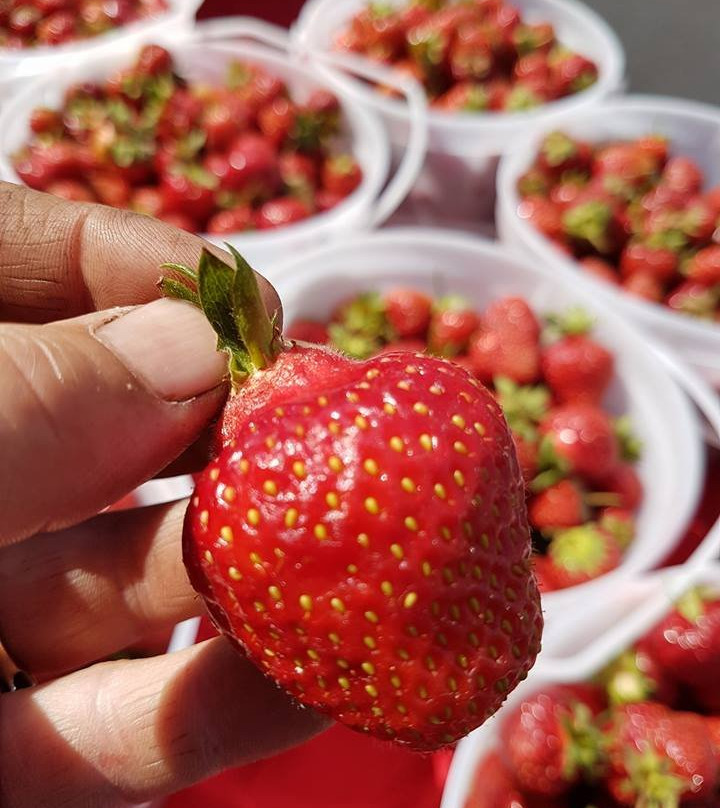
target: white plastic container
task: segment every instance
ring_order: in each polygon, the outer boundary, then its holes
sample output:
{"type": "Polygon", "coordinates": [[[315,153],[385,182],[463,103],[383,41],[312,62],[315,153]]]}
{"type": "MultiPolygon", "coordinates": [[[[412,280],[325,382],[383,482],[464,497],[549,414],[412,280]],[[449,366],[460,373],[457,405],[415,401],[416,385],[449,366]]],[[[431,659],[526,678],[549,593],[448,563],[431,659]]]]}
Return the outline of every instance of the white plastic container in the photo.
{"type": "MultiPolygon", "coordinates": [[[[538,313],[559,311],[578,304],[596,316],[595,336],[616,355],[617,377],[608,396],[609,409],[619,414],[627,412],[645,448],[638,469],[646,493],[638,517],[636,537],[618,569],[594,581],[545,595],[544,604],[549,622],[576,602],[593,599],[604,584],[619,587],[627,577],[660,564],[681,538],[697,503],[702,481],[704,460],[696,414],[665,366],[643,336],[575,282],[557,278],[551,266],[519,258],[496,243],[447,231],[397,228],[355,239],[310,253],[276,267],[273,279],[283,303],[286,324],[299,317],[326,318],[336,302],[360,291],[410,285],[434,294],[459,293],[483,309],[492,299],[511,294],[522,294],[538,313]]],[[[714,401],[713,393],[690,374],[699,394],[714,401]]]]}
{"type": "MultiPolygon", "coordinates": [[[[276,230],[205,237],[216,243],[230,242],[259,270],[271,276],[272,264],[300,251],[346,234],[375,226],[391,214],[413,184],[422,163],[425,148],[424,101],[414,107],[416,123],[411,145],[392,180],[385,186],[390,168],[390,150],[386,134],[377,116],[348,103],[343,97],[341,82],[329,87],[340,97],[343,115],[345,146],[354,154],[363,171],[363,178],[357,189],[331,210],[276,230]]],[[[277,48],[284,41],[278,28],[236,19],[233,35],[240,31],[256,39],[263,37],[267,42],[214,42],[215,36],[206,38],[201,25],[193,36],[173,45],[161,39],[171,51],[179,73],[191,81],[218,83],[223,80],[227,63],[239,59],[258,64],[286,81],[294,98],[303,99],[316,87],[328,86],[326,76],[296,57],[277,48]],[[274,31],[277,40],[272,42],[267,30],[274,31]]],[[[59,107],[66,87],[80,80],[98,81],[130,62],[132,57],[125,53],[104,54],[64,70],[60,76],[45,77],[31,84],[12,98],[0,113],[0,179],[21,182],[13,168],[11,157],[30,137],[29,120],[32,110],[39,105],[59,107]]]]}
{"type": "Polygon", "coordinates": [[[563,659],[550,659],[547,652],[552,648],[544,648],[529,676],[511,695],[498,713],[460,742],[452,760],[441,803],[441,808],[463,808],[469,795],[477,766],[487,754],[498,748],[499,729],[504,716],[531,694],[551,684],[568,683],[587,680],[640,637],[669,610],[675,599],[690,586],[697,584],[706,585],[720,591],[720,563],[702,567],[679,567],[662,570],[630,582],[620,591],[615,591],[603,603],[603,609],[583,610],[575,617],[575,632],[569,632],[565,639],[568,646],[576,646],[577,656],[569,655],[563,659]],[[611,642],[607,642],[607,626],[611,626],[611,642]],[[655,608],[648,620],[648,603],[655,608]]]}
{"type": "Polygon", "coordinates": [[[498,173],[498,193],[496,219],[499,235],[505,243],[550,267],[562,278],[580,278],[595,293],[603,295],[626,315],[672,348],[715,387],[720,389],[720,324],[705,322],[633,296],[583,271],[571,257],[563,254],[528,222],[517,215],[520,198],[517,191],[517,180],[532,163],[543,135],[556,128],[593,142],[611,139],[632,139],[652,132],[668,137],[672,154],[689,156],[699,164],[705,175],[708,188],[720,183],[720,109],[695,102],[653,96],[628,96],[556,121],[524,139],[502,160],[498,173]]]}
{"type": "Polygon", "coordinates": [[[168,10],[163,14],[139,20],[96,37],[56,46],[45,46],[20,50],[0,48],[0,104],[27,83],[30,78],[48,74],[60,68],[64,69],[85,58],[93,58],[101,54],[130,54],[139,44],[161,36],[171,40],[175,37],[187,35],[192,26],[196,12],[203,0],[167,0],[168,10]]]}
{"type": "MultiPolygon", "coordinates": [[[[621,44],[612,30],[594,11],[574,0],[514,0],[513,4],[528,22],[549,22],[554,26],[559,41],[593,60],[598,66],[598,81],[585,91],[544,105],[535,110],[515,113],[462,113],[450,114],[431,109],[428,114],[429,146],[425,168],[407,203],[418,221],[434,222],[439,224],[455,222],[471,227],[492,219],[495,173],[498,157],[513,149],[515,141],[530,129],[548,124],[559,114],[582,111],[623,90],[625,59],[621,44]]],[[[368,0],[309,0],[304,6],[293,30],[299,45],[314,54],[332,52],[336,35],[346,27],[353,16],[368,4],[368,0]]],[[[408,136],[408,110],[403,101],[384,96],[366,84],[357,90],[367,108],[380,113],[389,130],[393,146],[402,146],[408,136]]],[[[389,0],[392,5],[404,5],[407,0],[389,0]]],[[[335,57],[339,67],[348,60],[335,57]]],[[[368,60],[357,57],[350,62],[368,60]]]]}

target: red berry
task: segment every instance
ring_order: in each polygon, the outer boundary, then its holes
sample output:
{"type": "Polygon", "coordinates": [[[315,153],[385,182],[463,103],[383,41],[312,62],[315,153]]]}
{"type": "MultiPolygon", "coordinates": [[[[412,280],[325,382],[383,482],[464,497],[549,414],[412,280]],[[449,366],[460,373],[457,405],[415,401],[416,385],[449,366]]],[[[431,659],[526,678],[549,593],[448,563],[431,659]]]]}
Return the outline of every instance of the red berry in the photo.
{"type": "Polygon", "coordinates": [[[592,157],[592,152],[589,144],[572,138],[563,132],[557,131],[549,134],[542,141],[537,158],[537,163],[540,169],[558,178],[566,171],[584,171],[589,168],[592,157]]]}
{"type": "MultiPolygon", "coordinates": [[[[599,525],[613,536],[623,550],[628,547],[635,535],[635,520],[633,512],[635,510],[622,505],[617,507],[613,506],[602,508],[598,520],[599,525]]],[[[637,505],[639,505],[642,497],[642,488],[640,487],[637,499],[637,505]]]]}
{"type": "Polygon", "coordinates": [[[439,355],[449,357],[462,353],[465,349],[472,334],[478,326],[479,317],[464,299],[459,297],[447,297],[437,301],[430,322],[428,334],[428,346],[430,351],[439,355]]]}
{"type": "Polygon", "coordinates": [[[678,681],[693,687],[717,686],[717,674],[720,669],[720,599],[706,594],[699,590],[694,589],[689,591],[663,619],[646,634],[640,645],[662,669],[678,681]]]}
{"type": "Polygon", "coordinates": [[[48,185],[46,191],[51,194],[73,202],[93,202],[97,201],[91,189],[86,185],[76,180],[64,179],[66,180],[58,180],[48,185]]]}
{"type": "Polygon", "coordinates": [[[602,149],[596,153],[593,165],[593,173],[605,180],[611,178],[622,186],[626,186],[632,189],[639,188],[647,184],[658,172],[660,168],[659,162],[653,155],[645,149],[639,148],[637,144],[630,142],[613,144],[602,149]]]}
{"type": "Polygon", "coordinates": [[[227,174],[220,179],[222,187],[232,190],[242,190],[251,185],[259,185],[269,190],[277,187],[279,178],[276,152],[268,140],[259,135],[248,132],[238,137],[233,144],[228,154],[228,163],[227,174]]]}
{"type": "Polygon", "coordinates": [[[285,336],[289,339],[308,343],[321,344],[326,344],[330,341],[326,325],[320,322],[304,319],[297,319],[285,330],[285,336]]]}
{"type": "Polygon", "coordinates": [[[572,403],[553,409],[543,420],[540,425],[541,433],[546,436],[548,446],[554,453],[560,466],[567,465],[570,471],[577,474],[591,483],[604,480],[616,467],[619,461],[619,449],[614,427],[608,415],[597,407],[585,404],[572,403]]]}
{"type": "Polygon", "coordinates": [[[120,174],[108,171],[98,171],[90,174],[88,178],[89,183],[98,199],[101,203],[115,207],[126,207],[129,202],[131,194],[131,184],[120,174]]]}
{"type": "Polygon", "coordinates": [[[547,687],[522,701],[520,705],[507,714],[500,727],[500,756],[511,774],[513,782],[525,793],[534,797],[557,797],[568,793],[584,774],[590,775],[600,762],[599,731],[593,726],[593,714],[589,706],[577,698],[576,692],[561,685],[547,687]]]}
{"type": "Polygon", "coordinates": [[[362,180],[362,170],[352,155],[344,154],[325,159],[322,169],[322,184],[326,190],[344,197],[353,192],[358,186],[362,180]]]}
{"type": "Polygon", "coordinates": [[[204,222],[211,213],[215,205],[214,195],[216,184],[215,178],[199,167],[189,167],[175,170],[166,174],[161,178],[160,189],[163,201],[163,213],[181,213],[199,222],[204,222]]]}
{"type": "Polygon", "coordinates": [[[311,215],[311,211],[303,202],[296,198],[285,196],[287,197],[279,197],[264,203],[256,213],[256,226],[260,229],[270,229],[285,226],[306,219],[311,215]]]}
{"type": "Polygon", "coordinates": [[[248,205],[240,205],[226,210],[220,211],[211,216],[207,224],[206,229],[208,233],[218,235],[242,232],[254,229],[255,225],[255,220],[252,208],[248,205]]]}
{"type": "Polygon", "coordinates": [[[622,282],[622,286],[628,293],[652,302],[661,302],[663,295],[663,285],[656,277],[650,274],[641,273],[630,276],[622,282]]]}
{"type": "Polygon", "coordinates": [[[710,741],[702,719],[693,713],[675,712],[658,703],[645,702],[625,705],[614,709],[609,717],[605,731],[608,741],[609,771],[605,782],[614,798],[622,805],[634,806],[640,797],[650,805],[676,805],[694,800],[701,800],[712,795],[718,779],[718,768],[710,741]]]}
{"type": "Polygon", "coordinates": [[[583,493],[579,486],[571,480],[562,480],[532,497],[528,503],[528,514],[531,525],[537,529],[551,531],[561,528],[572,527],[583,524],[587,519],[587,509],[584,502],[583,493]]]}
{"type": "Polygon", "coordinates": [[[157,76],[163,73],[171,71],[173,67],[173,60],[169,51],[162,47],[154,44],[150,44],[142,47],[135,63],[135,70],[138,74],[146,76],[157,76]]]}
{"type": "Polygon", "coordinates": [[[667,306],[678,312],[695,316],[700,318],[711,319],[715,318],[720,304],[720,288],[692,280],[688,280],[678,285],[666,299],[667,306]]]}
{"type": "Polygon", "coordinates": [[[637,473],[631,463],[625,462],[619,462],[608,474],[597,480],[595,488],[599,491],[617,495],[617,506],[624,509],[635,510],[641,503],[643,495],[643,486],[637,473]]]}
{"type": "Polygon", "coordinates": [[[661,182],[671,190],[680,194],[685,197],[689,197],[699,192],[702,186],[703,178],[701,170],[693,160],[682,156],[678,156],[668,159],[662,174],[661,182]]]}
{"type": "Polygon", "coordinates": [[[690,259],[685,267],[685,273],[690,280],[702,284],[710,286],[720,284],[720,245],[711,245],[700,250],[690,259]]]}
{"type": "Polygon", "coordinates": [[[538,446],[536,441],[513,432],[513,439],[515,446],[522,475],[527,486],[537,474],[538,466],[538,446]]]}
{"type": "Polygon", "coordinates": [[[660,247],[654,247],[641,243],[631,243],[626,246],[620,257],[620,272],[624,279],[636,274],[654,277],[662,284],[669,282],[676,275],[678,264],[678,256],[672,250],[660,247]]]}
{"type": "Polygon", "coordinates": [[[398,337],[420,337],[425,334],[430,323],[432,308],[432,301],[430,297],[416,290],[405,288],[399,288],[388,291],[384,297],[385,314],[393,330],[398,337]]]}
{"type": "MultiPolygon", "coordinates": [[[[254,285],[243,298],[244,316],[232,322],[254,321],[253,365],[265,363],[264,371],[245,377],[252,364],[235,352],[236,390],[220,419],[223,448],[200,476],[185,520],[183,554],[193,586],[203,595],[218,626],[251,659],[297,699],[357,729],[419,749],[431,749],[450,743],[484,721],[525,674],[539,647],[541,620],[537,591],[529,569],[529,535],[523,507],[524,494],[509,431],[491,394],[459,367],[434,357],[398,353],[356,363],[324,348],[277,345],[251,270],[240,263],[230,272],[205,252],[200,267],[228,289],[254,285]],[[493,578],[471,574],[474,567],[493,570],[493,578]],[[504,618],[489,621],[489,612],[504,618]]],[[[199,289],[215,289],[200,277],[199,289]]]]}
{"type": "Polygon", "coordinates": [[[558,403],[569,403],[573,402],[599,405],[614,375],[614,359],[612,354],[600,344],[583,334],[566,336],[550,345],[543,351],[541,361],[542,374],[558,403]]]}
{"type": "Polygon", "coordinates": [[[528,800],[518,789],[510,773],[502,761],[498,752],[494,751],[487,754],[479,763],[473,777],[473,781],[464,808],[530,808],[528,800]]]}
{"type": "Polygon", "coordinates": [[[129,207],[136,212],[156,217],[160,215],[163,207],[163,199],[159,188],[153,187],[139,187],[131,195],[129,207]]]}
{"type": "Polygon", "coordinates": [[[551,200],[538,196],[525,197],[518,207],[518,217],[527,220],[542,233],[550,238],[560,238],[564,235],[563,216],[561,208],[551,200]]]}
{"type": "Polygon", "coordinates": [[[579,263],[585,271],[599,278],[615,285],[619,285],[618,275],[616,270],[611,263],[595,256],[587,256],[580,259],[579,263]]]}
{"type": "Polygon", "coordinates": [[[258,127],[263,134],[275,147],[279,147],[289,135],[295,124],[297,113],[297,107],[287,98],[280,96],[258,111],[258,127]]]}

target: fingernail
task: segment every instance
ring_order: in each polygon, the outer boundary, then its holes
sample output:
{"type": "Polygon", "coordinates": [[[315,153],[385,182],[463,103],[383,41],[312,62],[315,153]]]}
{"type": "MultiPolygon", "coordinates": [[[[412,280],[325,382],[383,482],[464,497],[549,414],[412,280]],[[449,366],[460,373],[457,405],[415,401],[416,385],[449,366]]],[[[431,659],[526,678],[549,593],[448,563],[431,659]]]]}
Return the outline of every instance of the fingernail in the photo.
{"type": "Polygon", "coordinates": [[[227,358],[216,350],[217,337],[203,313],[191,304],[176,300],[160,299],[134,309],[97,329],[95,335],[144,385],[161,398],[168,401],[182,401],[199,395],[215,387],[227,373],[227,358]]]}

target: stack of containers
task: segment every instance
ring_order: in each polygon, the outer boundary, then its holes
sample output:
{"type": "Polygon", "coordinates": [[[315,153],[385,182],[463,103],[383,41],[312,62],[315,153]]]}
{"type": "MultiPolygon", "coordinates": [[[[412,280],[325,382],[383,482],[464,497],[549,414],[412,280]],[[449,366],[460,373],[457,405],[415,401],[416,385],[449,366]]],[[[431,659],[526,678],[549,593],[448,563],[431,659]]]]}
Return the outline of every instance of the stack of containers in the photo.
{"type": "MultiPolygon", "coordinates": [[[[286,33],[251,21],[225,21],[188,31],[197,3],[171,0],[168,15],[88,42],[26,53],[0,52],[0,161],[0,177],[18,182],[10,157],[28,139],[30,114],[35,105],[59,106],[64,89],[76,81],[99,80],[131,62],[141,43],[168,42],[181,74],[191,80],[218,81],[230,59],[254,61],[282,78],[301,98],[320,85],[331,89],[341,100],[346,142],[364,172],[361,185],[335,209],[271,233],[231,234],[226,239],[273,279],[284,302],[286,323],[300,317],[326,318],[337,303],[355,293],[401,285],[461,294],[479,308],[504,295],[522,295],[539,312],[580,305],[595,317],[597,336],[616,356],[616,377],[607,400],[611,412],[629,412],[645,448],[639,471],[645,493],[634,541],[619,567],[595,581],[544,595],[546,618],[545,649],[529,679],[508,699],[509,708],[542,682],[586,679],[668,608],[669,599],[695,580],[720,585],[720,570],[707,566],[720,547],[720,527],[716,524],[687,564],[674,572],[650,573],[680,543],[702,490],[704,456],[697,408],[720,435],[720,407],[707,381],[720,386],[720,327],[689,319],[627,296],[580,274],[572,260],[557,251],[518,216],[517,179],[530,165],[542,134],[560,127],[591,141],[663,133],[679,151],[696,159],[712,182],[720,181],[717,156],[720,115],[708,107],[663,99],[612,99],[624,89],[624,57],[616,36],[596,14],[574,0],[515,0],[527,22],[551,22],[561,42],[591,58],[598,67],[598,82],[578,94],[520,113],[428,113],[417,85],[383,69],[332,54],[335,36],[366,3],[362,0],[308,0],[290,42],[286,33]],[[492,221],[497,170],[497,224],[503,245],[448,231],[402,229],[352,238],[351,234],[380,226],[410,193],[402,218],[475,230],[492,221]],[[408,103],[378,93],[369,82],[395,86],[406,95],[408,103]],[[685,367],[671,356],[674,348],[692,368],[685,367]],[[61,63],[62,76],[48,76],[61,63]],[[351,81],[347,68],[365,81],[351,81]],[[393,163],[398,169],[387,185],[393,163]]],[[[457,749],[442,808],[462,808],[480,755],[497,743],[498,717],[471,734],[457,749]]],[[[154,501],[187,493],[187,477],[175,487],[151,484],[140,498],[154,501]]],[[[178,626],[170,648],[182,647],[194,641],[197,620],[178,626]]]]}
{"type": "MultiPolygon", "coordinates": [[[[421,176],[402,212],[404,220],[475,230],[492,222],[496,171],[499,157],[512,151],[528,129],[550,125],[557,116],[583,111],[620,92],[623,88],[625,64],[622,48],[616,36],[603,20],[590,9],[574,0],[518,0],[513,3],[527,23],[551,23],[561,43],[594,61],[599,72],[596,83],[581,92],[525,112],[470,112],[448,113],[431,109],[428,116],[428,154],[421,176]]],[[[304,6],[295,27],[295,35],[300,45],[317,56],[332,54],[338,34],[346,28],[353,16],[368,4],[363,0],[309,0],[304,6]]],[[[388,129],[393,146],[400,152],[408,137],[409,125],[408,107],[402,102],[365,85],[359,97],[366,108],[379,114],[388,129]]],[[[397,7],[407,5],[406,0],[392,0],[387,5],[397,7]]]]}

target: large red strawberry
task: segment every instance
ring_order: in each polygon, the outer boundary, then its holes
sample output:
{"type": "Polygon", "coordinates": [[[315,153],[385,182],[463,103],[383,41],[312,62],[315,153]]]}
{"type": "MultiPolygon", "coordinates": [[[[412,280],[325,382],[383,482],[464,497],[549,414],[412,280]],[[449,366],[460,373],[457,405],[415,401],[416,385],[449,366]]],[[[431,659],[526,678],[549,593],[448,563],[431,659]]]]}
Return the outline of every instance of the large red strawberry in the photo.
{"type": "MultiPolygon", "coordinates": [[[[431,749],[452,742],[483,722],[526,674],[538,650],[542,622],[536,585],[530,571],[530,547],[523,488],[509,430],[492,395],[463,369],[436,357],[398,353],[358,363],[323,348],[280,343],[264,310],[252,271],[236,252],[236,270],[205,252],[198,271],[199,301],[218,331],[221,347],[229,348],[235,388],[221,419],[222,450],[199,477],[185,522],[184,557],[193,586],[203,595],[218,627],[256,663],[301,702],[329,714],[356,729],[420,749],[431,749]]],[[[193,292],[171,280],[170,290],[195,300],[193,292]]],[[[191,278],[192,270],[175,268],[191,278]]]]}
{"type": "Polygon", "coordinates": [[[593,722],[593,710],[580,698],[575,690],[561,685],[549,686],[526,699],[505,717],[500,727],[501,757],[511,774],[514,782],[527,794],[538,797],[553,797],[567,793],[582,777],[592,775],[600,759],[600,734],[593,722]]]}
{"type": "Polygon", "coordinates": [[[625,705],[614,709],[610,714],[605,731],[608,741],[608,757],[609,763],[606,784],[613,796],[623,805],[669,808],[707,798],[713,794],[718,778],[718,767],[703,719],[697,714],[673,711],[659,703],[645,702],[625,705]]]}
{"type": "Polygon", "coordinates": [[[701,590],[691,589],[675,606],[641,641],[641,647],[665,670],[677,680],[692,686],[717,686],[720,669],[720,598],[707,595],[701,590]]]}

